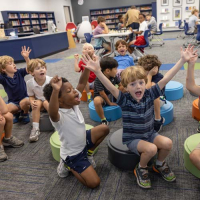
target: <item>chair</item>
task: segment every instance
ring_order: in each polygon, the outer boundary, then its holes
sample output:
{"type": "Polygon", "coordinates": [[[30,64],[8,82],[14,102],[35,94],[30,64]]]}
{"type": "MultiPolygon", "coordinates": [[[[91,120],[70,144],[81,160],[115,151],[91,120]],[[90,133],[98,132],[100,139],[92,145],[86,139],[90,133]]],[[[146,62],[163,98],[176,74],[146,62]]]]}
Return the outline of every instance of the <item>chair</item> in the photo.
{"type": "MultiPolygon", "coordinates": [[[[197,27],[197,34],[196,39],[197,43],[200,42],[200,24],[198,24],[197,27]]],[[[196,49],[198,49],[200,46],[200,44],[199,44],[196,49]]]]}
{"type": "MultiPolygon", "coordinates": [[[[76,25],[72,22],[68,22],[70,23],[67,23],[66,27],[66,31],[74,29],[77,30],[77,29],[76,25]]],[[[76,36],[73,32],[72,35],[73,37],[77,37],[76,36]]]]}
{"type": "Polygon", "coordinates": [[[151,43],[150,46],[155,45],[160,45],[161,46],[165,44],[163,40],[163,38],[162,40],[159,36],[163,34],[163,30],[162,29],[163,23],[160,23],[159,26],[159,30],[161,30],[157,32],[152,34],[155,41],[155,43],[151,43]]]}
{"type": "Polygon", "coordinates": [[[188,44],[192,42],[192,41],[195,37],[194,38],[194,33],[193,32],[189,33],[191,32],[187,32],[189,31],[189,27],[187,22],[185,22],[184,31],[185,31],[185,35],[189,37],[190,38],[186,41],[187,42],[183,44],[183,46],[187,46],[188,44]]]}
{"type": "Polygon", "coordinates": [[[40,30],[37,28],[33,28],[34,35],[35,34],[40,34],[40,30]]]}
{"type": "Polygon", "coordinates": [[[98,23],[97,20],[93,20],[91,23],[91,25],[94,25],[95,29],[97,25],[98,27],[98,23]]]}
{"type": "MultiPolygon", "coordinates": [[[[184,32],[184,26],[180,26],[182,25],[182,21],[180,20],[178,20],[178,27],[180,30],[180,32],[177,36],[177,38],[181,37],[184,32]]],[[[185,21],[185,20],[184,19],[184,21],[185,21]]]]}
{"type": "MultiPolygon", "coordinates": [[[[139,45],[141,46],[134,45],[130,45],[130,47],[134,47],[135,49],[136,50],[132,53],[137,54],[142,57],[143,55],[144,57],[144,53],[141,52],[140,48],[144,48],[149,46],[149,41],[148,36],[150,31],[148,30],[147,29],[144,33],[144,36],[146,43],[145,45],[139,45]]],[[[135,56],[137,57],[136,54],[135,56]]]]}

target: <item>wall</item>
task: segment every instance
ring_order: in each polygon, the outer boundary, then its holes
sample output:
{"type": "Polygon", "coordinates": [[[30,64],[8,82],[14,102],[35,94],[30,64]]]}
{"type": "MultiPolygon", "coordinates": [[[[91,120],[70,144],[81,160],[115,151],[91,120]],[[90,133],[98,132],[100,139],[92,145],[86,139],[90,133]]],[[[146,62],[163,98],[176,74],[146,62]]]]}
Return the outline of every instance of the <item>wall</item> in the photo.
{"type": "Polygon", "coordinates": [[[84,0],[84,4],[80,6],[77,2],[79,1],[77,0],[72,0],[71,2],[74,15],[74,19],[75,23],[83,21],[82,20],[82,16],[90,16],[90,9],[106,8],[113,7],[127,6],[134,5],[148,4],[152,2],[156,2],[156,0],[124,0],[126,1],[118,0],[84,0]]]}
{"type": "MultiPolygon", "coordinates": [[[[8,10],[21,11],[54,11],[55,13],[55,15],[57,27],[60,30],[65,30],[66,25],[64,11],[64,6],[69,6],[71,7],[71,0],[0,0],[0,11],[8,10]]],[[[0,23],[3,23],[1,12],[0,13],[0,23]]],[[[73,12],[71,8],[72,19],[73,19],[73,12]]]]}

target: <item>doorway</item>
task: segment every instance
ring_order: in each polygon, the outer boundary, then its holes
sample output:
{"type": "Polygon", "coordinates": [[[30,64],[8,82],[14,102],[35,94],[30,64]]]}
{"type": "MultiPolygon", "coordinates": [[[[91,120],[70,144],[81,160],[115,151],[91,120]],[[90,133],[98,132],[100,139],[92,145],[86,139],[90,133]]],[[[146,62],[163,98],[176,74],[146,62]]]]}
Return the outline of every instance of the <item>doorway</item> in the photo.
{"type": "Polygon", "coordinates": [[[68,22],[72,22],[72,19],[70,10],[70,6],[64,6],[64,10],[66,23],[67,25],[68,22]]]}

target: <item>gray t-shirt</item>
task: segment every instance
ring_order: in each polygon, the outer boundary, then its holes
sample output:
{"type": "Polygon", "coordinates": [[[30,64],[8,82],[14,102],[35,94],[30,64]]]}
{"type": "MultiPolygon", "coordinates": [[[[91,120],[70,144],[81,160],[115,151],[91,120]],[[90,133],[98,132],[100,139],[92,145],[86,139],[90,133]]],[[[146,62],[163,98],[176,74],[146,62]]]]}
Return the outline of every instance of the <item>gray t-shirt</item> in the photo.
{"type": "Polygon", "coordinates": [[[157,23],[154,17],[152,16],[149,22],[147,22],[149,26],[150,24],[151,26],[151,31],[157,32],[157,23]]]}
{"type": "Polygon", "coordinates": [[[195,15],[191,15],[193,16],[190,16],[188,26],[189,24],[189,30],[190,32],[194,32],[196,24],[196,22],[198,19],[195,15]]]}

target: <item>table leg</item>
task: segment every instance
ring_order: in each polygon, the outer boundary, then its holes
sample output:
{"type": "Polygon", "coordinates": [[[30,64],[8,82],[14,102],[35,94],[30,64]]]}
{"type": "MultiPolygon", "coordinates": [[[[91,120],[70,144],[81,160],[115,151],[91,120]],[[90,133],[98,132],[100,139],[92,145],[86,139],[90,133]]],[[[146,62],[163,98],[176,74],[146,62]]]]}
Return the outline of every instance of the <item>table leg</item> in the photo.
{"type": "Polygon", "coordinates": [[[111,52],[102,56],[102,58],[106,56],[109,56],[113,54],[114,52],[115,47],[114,46],[114,38],[116,37],[111,36],[109,37],[111,44],[111,52]]]}

